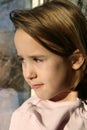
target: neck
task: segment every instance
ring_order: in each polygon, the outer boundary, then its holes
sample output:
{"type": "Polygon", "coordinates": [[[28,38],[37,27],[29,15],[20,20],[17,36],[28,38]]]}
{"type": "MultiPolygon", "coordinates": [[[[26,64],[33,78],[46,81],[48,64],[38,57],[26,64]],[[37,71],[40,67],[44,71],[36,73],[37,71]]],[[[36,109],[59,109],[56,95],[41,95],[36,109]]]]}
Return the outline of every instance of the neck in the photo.
{"type": "Polygon", "coordinates": [[[77,92],[73,91],[72,91],[62,100],[60,101],[73,101],[77,100],[78,94],[77,92]]]}
{"type": "Polygon", "coordinates": [[[74,91],[69,92],[66,96],[65,96],[61,98],[62,97],[56,96],[53,98],[49,100],[56,102],[58,101],[59,102],[69,101],[73,101],[77,100],[78,94],[78,92],[74,91]]]}

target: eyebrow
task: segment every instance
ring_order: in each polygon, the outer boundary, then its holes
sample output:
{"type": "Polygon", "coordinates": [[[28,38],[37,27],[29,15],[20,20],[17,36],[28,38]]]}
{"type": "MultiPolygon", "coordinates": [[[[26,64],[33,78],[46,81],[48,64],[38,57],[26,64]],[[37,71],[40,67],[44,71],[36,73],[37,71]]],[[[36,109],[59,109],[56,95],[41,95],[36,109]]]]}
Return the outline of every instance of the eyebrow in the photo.
{"type": "Polygon", "coordinates": [[[33,58],[37,57],[42,58],[47,57],[44,55],[32,55],[28,57],[33,58]]]}
{"type": "MultiPolygon", "coordinates": [[[[32,58],[33,58],[37,57],[42,58],[46,57],[46,55],[31,55],[27,57],[32,58]]],[[[20,57],[24,57],[23,56],[19,55],[16,56],[20,58],[20,57]]]]}

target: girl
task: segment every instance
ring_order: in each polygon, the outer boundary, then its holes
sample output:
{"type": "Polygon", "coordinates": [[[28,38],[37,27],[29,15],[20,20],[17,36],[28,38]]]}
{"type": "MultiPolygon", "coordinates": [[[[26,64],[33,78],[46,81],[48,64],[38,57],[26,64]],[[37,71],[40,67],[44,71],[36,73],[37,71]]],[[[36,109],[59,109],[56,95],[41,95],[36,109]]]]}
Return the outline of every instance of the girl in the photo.
{"type": "Polygon", "coordinates": [[[87,22],[85,18],[79,9],[73,4],[67,0],[52,0],[40,6],[35,8],[31,10],[18,10],[11,12],[10,17],[16,28],[16,32],[14,38],[15,45],[17,50],[18,56],[22,63],[23,74],[25,79],[27,82],[35,92],[36,96],[32,97],[26,101],[23,105],[14,112],[11,121],[10,130],[69,130],[87,130],[87,108],[86,104],[87,96],[86,91],[87,93],[87,22]]]}

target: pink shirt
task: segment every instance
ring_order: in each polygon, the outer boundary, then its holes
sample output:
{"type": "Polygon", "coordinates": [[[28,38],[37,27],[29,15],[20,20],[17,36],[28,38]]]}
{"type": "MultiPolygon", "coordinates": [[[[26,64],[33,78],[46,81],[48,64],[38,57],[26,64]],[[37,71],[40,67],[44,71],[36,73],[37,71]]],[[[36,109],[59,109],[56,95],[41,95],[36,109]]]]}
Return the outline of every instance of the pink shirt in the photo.
{"type": "Polygon", "coordinates": [[[87,130],[87,106],[85,106],[85,110],[82,109],[81,103],[79,99],[75,101],[58,102],[54,102],[47,100],[42,100],[36,97],[32,97],[25,102],[24,102],[22,106],[17,109],[13,114],[11,122],[10,129],[8,130],[87,130]]]}

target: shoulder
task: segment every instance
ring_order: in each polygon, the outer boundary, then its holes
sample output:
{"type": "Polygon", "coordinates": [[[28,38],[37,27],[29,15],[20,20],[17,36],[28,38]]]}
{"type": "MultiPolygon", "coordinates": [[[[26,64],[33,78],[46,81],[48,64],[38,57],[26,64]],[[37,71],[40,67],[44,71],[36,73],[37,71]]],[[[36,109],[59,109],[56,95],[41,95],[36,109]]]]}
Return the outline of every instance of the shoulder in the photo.
{"type": "Polygon", "coordinates": [[[67,124],[67,129],[68,127],[72,130],[72,125],[74,130],[75,129],[87,130],[87,104],[85,104],[85,103],[81,101],[80,107],[79,105],[71,114],[69,122],[67,124]],[[77,127],[76,128],[76,126],[77,126],[77,127]]]}
{"type": "Polygon", "coordinates": [[[14,111],[13,116],[14,117],[16,117],[17,116],[18,118],[18,114],[20,118],[22,115],[27,115],[28,113],[28,116],[31,112],[34,106],[35,106],[40,102],[40,98],[39,100],[36,96],[32,96],[34,97],[31,97],[24,102],[19,108],[14,111]],[[20,117],[20,115],[21,115],[21,116],[20,117]]]}
{"type": "Polygon", "coordinates": [[[11,119],[10,130],[17,130],[21,129],[22,130],[26,129],[30,129],[34,130],[36,126],[37,129],[38,127],[38,130],[42,129],[43,127],[37,118],[38,116],[37,112],[36,108],[37,110],[37,105],[38,105],[40,101],[41,100],[36,97],[32,97],[30,98],[21,105],[13,114],[11,119]]]}
{"type": "Polygon", "coordinates": [[[84,125],[86,129],[87,130],[87,101],[82,103],[83,106],[84,107],[80,109],[80,114],[83,121],[84,125]]]}
{"type": "Polygon", "coordinates": [[[78,121],[79,121],[79,124],[81,122],[83,126],[84,130],[87,130],[87,103],[83,102],[82,102],[81,106],[77,112],[78,113],[78,117],[80,117],[78,121]]]}

